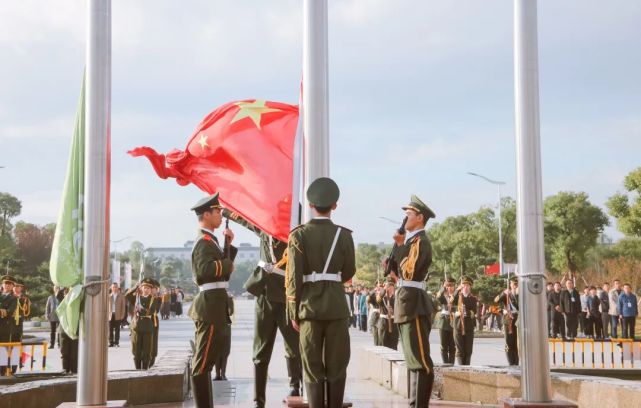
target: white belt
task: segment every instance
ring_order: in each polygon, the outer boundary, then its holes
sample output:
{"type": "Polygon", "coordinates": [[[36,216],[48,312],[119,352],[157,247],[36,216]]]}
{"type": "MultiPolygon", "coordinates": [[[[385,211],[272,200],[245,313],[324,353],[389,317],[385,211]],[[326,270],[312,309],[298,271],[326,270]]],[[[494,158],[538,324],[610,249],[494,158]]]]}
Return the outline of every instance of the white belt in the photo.
{"type": "Polygon", "coordinates": [[[421,282],[406,280],[399,279],[397,283],[397,288],[404,287],[410,287],[420,289],[425,289],[425,282],[421,282]]]}
{"type": "Polygon", "coordinates": [[[284,277],[285,275],[285,271],[281,269],[276,267],[272,264],[266,262],[262,260],[260,260],[257,265],[268,273],[273,273],[284,277]]]}
{"type": "Polygon", "coordinates": [[[387,314],[382,314],[380,317],[384,319],[392,319],[393,321],[394,317],[393,316],[389,317],[388,316],[387,314]]]}
{"type": "Polygon", "coordinates": [[[450,312],[446,310],[442,310],[440,313],[443,315],[447,315],[446,316],[450,314],[450,312]]]}
{"type": "Polygon", "coordinates": [[[335,273],[337,274],[331,273],[322,273],[312,272],[311,274],[303,276],[303,282],[309,282],[328,281],[341,282],[341,272],[335,273]]]}
{"type": "Polygon", "coordinates": [[[226,289],[230,286],[228,282],[211,282],[213,283],[208,283],[201,285],[199,285],[199,288],[200,292],[212,289],[226,289]]]}
{"type": "Polygon", "coordinates": [[[373,312],[380,313],[380,309],[374,308],[370,310],[373,312]]]}

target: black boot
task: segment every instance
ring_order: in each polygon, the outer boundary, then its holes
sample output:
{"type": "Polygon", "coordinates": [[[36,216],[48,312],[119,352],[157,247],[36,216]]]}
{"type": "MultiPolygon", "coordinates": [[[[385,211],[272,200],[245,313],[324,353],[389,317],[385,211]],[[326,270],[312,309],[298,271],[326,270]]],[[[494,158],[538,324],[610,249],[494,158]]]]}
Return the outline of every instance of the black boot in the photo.
{"type": "Polygon", "coordinates": [[[331,382],[327,381],[327,408],[342,408],[345,388],[346,378],[344,378],[331,382]]]}
{"type": "Polygon", "coordinates": [[[139,359],[134,359],[135,367],[135,369],[140,370],[141,368],[141,360],[139,359]]]}
{"type": "Polygon", "coordinates": [[[442,348],[441,351],[442,360],[444,364],[450,364],[450,360],[449,351],[447,350],[442,348]]]}
{"type": "Polygon", "coordinates": [[[419,408],[427,408],[429,405],[429,401],[433,384],[434,376],[432,372],[430,376],[425,370],[421,370],[416,372],[415,389],[415,394],[414,399],[415,403],[414,407],[419,408]]]}
{"type": "Polygon", "coordinates": [[[288,371],[288,375],[290,378],[290,390],[288,396],[300,396],[300,390],[302,379],[302,371],[301,360],[297,358],[286,358],[287,367],[288,371]]]}
{"type": "Polygon", "coordinates": [[[307,397],[310,408],[325,408],[324,400],[325,382],[313,383],[307,383],[306,381],[305,385],[307,392],[307,397]]]}
{"type": "Polygon", "coordinates": [[[254,364],[254,408],[264,408],[266,400],[266,389],[268,370],[268,365],[263,363],[259,364],[254,364]]]}
{"type": "Polygon", "coordinates": [[[409,372],[409,406],[413,408],[417,407],[417,399],[416,401],[417,393],[417,372],[412,370],[410,371],[409,372]]]}
{"type": "Polygon", "coordinates": [[[214,378],[213,381],[220,381],[222,380],[221,371],[221,367],[222,363],[221,359],[220,359],[215,362],[215,373],[216,373],[214,378]]]}
{"type": "Polygon", "coordinates": [[[205,373],[196,375],[192,375],[190,379],[191,381],[192,394],[196,408],[213,408],[213,398],[211,378],[211,372],[207,372],[205,373]]]}
{"type": "Polygon", "coordinates": [[[226,369],[228,357],[225,357],[221,358],[221,363],[220,374],[221,380],[226,381],[227,381],[226,373],[226,369]]]}

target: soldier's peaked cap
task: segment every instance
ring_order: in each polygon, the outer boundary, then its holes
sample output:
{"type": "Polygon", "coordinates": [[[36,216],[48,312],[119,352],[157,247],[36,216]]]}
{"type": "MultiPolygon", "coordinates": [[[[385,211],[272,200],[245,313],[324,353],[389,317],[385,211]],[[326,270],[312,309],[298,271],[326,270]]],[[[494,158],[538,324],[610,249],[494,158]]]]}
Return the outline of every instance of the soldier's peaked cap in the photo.
{"type": "Polygon", "coordinates": [[[511,282],[518,283],[518,276],[514,276],[510,277],[509,281],[511,282]]]}
{"type": "Polygon", "coordinates": [[[473,280],[469,277],[467,276],[463,276],[461,279],[461,283],[463,284],[467,284],[471,285],[473,284],[473,280]]]}
{"type": "Polygon", "coordinates": [[[201,214],[213,208],[221,208],[219,200],[219,192],[212,195],[204,198],[198,201],[191,209],[191,210],[196,212],[196,214],[201,214]]]}
{"type": "Polygon", "coordinates": [[[141,282],[140,286],[146,286],[153,287],[155,286],[154,281],[153,279],[149,278],[144,278],[141,282]]]}
{"type": "Polygon", "coordinates": [[[313,181],[309,186],[306,193],[308,201],[316,207],[330,207],[338,201],[340,193],[338,185],[330,178],[322,177],[313,181]]]}
{"type": "Polygon", "coordinates": [[[419,213],[424,215],[426,221],[431,218],[435,218],[436,216],[434,212],[419,198],[415,195],[412,195],[411,198],[410,203],[402,208],[404,210],[411,209],[419,213]]]}
{"type": "Polygon", "coordinates": [[[445,279],[445,282],[450,283],[455,283],[455,279],[451,278],[453,277],[449,277],[445,279]]]}
{"type": "Polygon", "coordinates": [[[6,274],[8,275],[3,275],[0,279],[1,282],[4,283],[6,282],[11,283],[15,285],[16,281],[16,280],[13,276],[6,274]]]}

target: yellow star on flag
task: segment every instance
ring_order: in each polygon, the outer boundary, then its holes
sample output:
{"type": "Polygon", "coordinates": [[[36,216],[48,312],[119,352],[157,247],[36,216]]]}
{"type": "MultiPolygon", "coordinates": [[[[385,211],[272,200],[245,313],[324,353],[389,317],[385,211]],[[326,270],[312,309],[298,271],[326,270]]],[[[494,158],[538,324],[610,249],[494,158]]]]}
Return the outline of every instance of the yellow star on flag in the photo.
{"type": "Polygon", "coordinates": [[[253,102],[239,102],[235,104],[240,108],[230,123],[234,123],[240,120],[248,117],[252,120],[258,129],[261,129],[260,123],[262,114],[272,112],[277,112],[281,110],[265,106],[266,100],[256,100],[253,102]]]}
{"type": "Polygon", "coordinates": [[[200,137],[198,141],[196,142],[199,143],[201,146],[202,150],[206,150],[204,149],[209,146],[207,142],[207,138],[205,134],[201,133],[200,132],[200,137]]]}

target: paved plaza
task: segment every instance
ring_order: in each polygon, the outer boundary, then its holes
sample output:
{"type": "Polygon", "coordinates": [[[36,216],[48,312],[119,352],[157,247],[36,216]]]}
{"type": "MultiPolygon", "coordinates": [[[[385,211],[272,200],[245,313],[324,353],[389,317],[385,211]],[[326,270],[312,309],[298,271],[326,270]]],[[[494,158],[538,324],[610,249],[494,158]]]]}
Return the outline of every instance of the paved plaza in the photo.
{"type": "MultiPolygon", "coordinates": [[[[228,382],[214,382],[214,390],[216,406],[231,407],[243,407],[250,406],[253,395],[253,378],[252,349],[254,318],[254,300],[237,299],[232,330],[232,347],[227,369],[228,382]]],[[[346,400],[353,402],[356,407],[407,407],[407,401],[401,397],[370,381],[357,379],[359,361],[356,357],[356,349],[373,346],[372,335],[350,328],[352,355],[348,371],[348,381],[346,389],[346,400]]],[[[189,340],[194,338],[194,323],[184,314],[183,317],[160,321],[159,364],[164,353],[173,350],[186,350],[189,346],[189,340]]],[[[287,374],[282,337],[278,335],[270,366],[267,396],[269,407],[282,407],[281,401],[288,389],[287,374]]],[[[504,365],[505,361],[502,338],[479,338],[475,340],[472,365],[504,365]]],[[[133,370],[129,329],[124,329],[121,333],[120,348],[109,348],[109,371],[133,370]]],[[[441,363],[439,340],[437,331],[432,331],[430,338],[431,354],[436,365],[441,363]]],[[[61,369],[60,355],[57,348],[48,352],[47,371],[57,371],[61,369]]],[[[167,404],[149,405],[146,407],[194,407],[192,400],[181,404],[167,404]]],[[[47,333],[38,331],[37,335],[44,337],[47,333]]]]}

